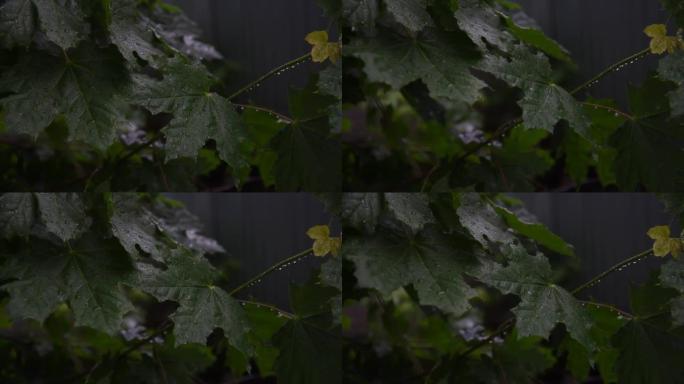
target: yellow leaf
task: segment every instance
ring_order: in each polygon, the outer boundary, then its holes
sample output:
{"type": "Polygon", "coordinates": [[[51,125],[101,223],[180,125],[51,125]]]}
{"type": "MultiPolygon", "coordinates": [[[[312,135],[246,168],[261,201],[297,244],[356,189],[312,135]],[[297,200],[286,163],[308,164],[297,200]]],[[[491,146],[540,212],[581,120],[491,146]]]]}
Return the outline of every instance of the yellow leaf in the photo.
{"type": "Polygon", "coordinates": [[[650,43],[650,49],[653,54],[662,54],[666,52],[672,53],[682,45],[677,37],[667,35],[667,27],[663,24],[654,24],[645,28],[644,33],[652,39],[650,43]]]}
{"type": "Polygon", "coordinates": [[[307,234],[311,239],[316,240],[321,240],[328,239],[330,236],[330,230],[328,226],[326,225],[316,225],[318,226],[311,227],[307,232],[307,234]]]}
{"type": "Polygon", "coordinates": [[[306,36],[305,39],[309,44],[314,45],[325,44],[327,43],[329,38],[328,35],[327,31],[313,31],[306,36]]]}
{"type": "Polygon", "coordinates": [[[669,226],[664,225],[662,226],[656,226],[649,229],[647,233],[650,238],[654,240],[662,239],[666,239],[670,237],[670,230],[669,226]]]}
{"type": "Polygon", "coordinates": [[[328,44],[323,44],[325,45],[314,45],[311,52],[313,62],[323,62],[328,58],[327,45],[328,44]]]}
{"type": "Polygon", "coordinates": [[[653,247],[653,252],[655,256],[659,257],[663,257],[667,255],[670,251],[670,244],[669,239],[658,239],[654,242],[653,247]]]}
{"type": "Polygon", "coordinates": [[[645,34],[649,37],[654,38],[659,37],[663,37],[667,35],[667,28],[665,24],[653,24],[648,26],[647,26],[644,31],[645,34]]]}
{"type": "Polygon", "coordinates": [[[651,239],[655,240],[652,248],[655,256],[659,257],[663,257],[671,253],[674,257],[678,257],[684,250],[684,246],[680,239],[672,238],[670,236],[671,232],[669,226],[655,226],[648,230],[647,234],[651,239]]]}
{"type": "Polygon", "coordinates": [[[341,248],[341,237],[330,237],[330,228],[326,225],[319,225],[310,228],[307,232],[307,235],[314,241],[313,248],[314,255],[321,257],[330,253],[334,256],[338,255],[341,248]]]}
{"type": "Polygon", "coordinates": [[[670,242],[669,246],[671,254],[676,258],[684,251],[684,244],[683,246],[681,239],[672,238],[668,240],[670,242]]]}
{"type": "Polygon", "coordinates": [[[335,62],[341,57],[341,51],[339,43],[335,42],[328,42],[329,37],[327,31],[315,31],[308,34],[305,39],[308,43],[312,45],[311,55],[314,62],[323,62],[327,59],[330,59],[330,61],[335,62]]]}
{"type": "Polygon", "coordinates": [[[327,48],[327,55],[331,62],[335,63],[340,59],[341,55],[341,49],[339,44],[337,43],[328,43],[327,48]]]}

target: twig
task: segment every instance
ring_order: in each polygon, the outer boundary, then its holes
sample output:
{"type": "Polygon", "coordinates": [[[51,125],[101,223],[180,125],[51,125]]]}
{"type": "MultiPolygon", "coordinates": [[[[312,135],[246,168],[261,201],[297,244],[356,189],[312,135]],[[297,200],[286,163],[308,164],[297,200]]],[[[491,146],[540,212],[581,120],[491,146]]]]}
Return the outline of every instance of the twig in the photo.
{"type": "Polygon", "coordinates": [[[579,86],[570,92],[573,96],[574,95],[587,88],[595,84],[610,73],[618,71],[624,67],[631,64],[640,59],[646,56],[650,53],[650,47],[643,50],[620,61],[610,66],[595,76],[579,86]]]}
{"type": "Polygon", "coordinates": [[[246,104],[232,103],[237,107],[243,109],[251,109],[269,114],[276,117],[284,122],[284,123],[289,124],[293,123],[293,119],[289,117],[279,113],[275,111],[264,107],[246,104]]]}
{"type": "Polygon", "coordinates": [[[616,264],[605,271],[599,274],[590,280],[576,288],[570,294],[575,295],[580,292],[596,284],[601,280],[613,272],[622,270],[625,267],[646,257],[652,253],[652,249],[649,249],[622,261],[616,264]]]}
{"type": "Polygon", "coordinates": [[[247,300],[238,300],[241,304],[248,305],[253,305],[259,307],[265,308],[277,313],[281,316],[288,319],[292,319],[296,316],[295,315],[291,313],[269,304],[247,300]]]}
{"type": "Polygon", "coordinates": [[[311,248],[289,257],[273,265],[237,287],[228,293],[233,296],[242,290],[258,282],[266,276],[274,272],[283,268],[292,263],[296,263],[300,259],[305,257],[312,253],[313,249],[311,248]]]}
{"type": "Polygon", "coordinates": [[[265,80],[271,77],[279,74],[288,69],[291,69],[307,60],[311,57],[310,52],[295,59],[291,60],[284,64],[271,70],[257,79],[253,81],[241,88],[237,91],[228,97],[228,100],[232,100],[236,98],[242,94],[252,90],[257,87],[265,80]]]}

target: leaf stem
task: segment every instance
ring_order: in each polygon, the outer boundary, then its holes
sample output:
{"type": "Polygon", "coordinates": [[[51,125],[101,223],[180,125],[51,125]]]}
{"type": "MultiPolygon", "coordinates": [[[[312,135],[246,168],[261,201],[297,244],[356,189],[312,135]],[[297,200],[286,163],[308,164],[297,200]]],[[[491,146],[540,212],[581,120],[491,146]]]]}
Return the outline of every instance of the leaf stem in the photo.
{"type": "Polygon", "coordinates": [[[634,54],[628,57],[613,64],[570,92],[573,96],[585,89],[590,87],[595,84],[610,73],[618,71],[624,67],[646,56],[650,53],[650,48],[647,48],[634,54]]]}
{"type": "Polygon", "coordinates": [[[652,253],[652,249],[649,249],[626,259],[614,265],[605,271],[595,276],[595,277],[571,291],[571,294],[574,295],[596,284],[601,280],[612,273],[621,270],[625,267],[646,257],[652,253]]]}
{"type": "Polygon", "coordinates": [[[255,110],[261,112],[267,113],[281,120],[287,124],[291,124],[295,121],[293,119],[268,108],[263,107],[254,105],[234,103],[232,104],[240,109],[250,109],[255,110]]]}
{"type": "Polygon", "coordinates": [[[278,270],[280,270],[291,263],[294,263],[312,253],[313,249],[309,248],[310,249],[305,250],[287,258],[282,260],[268,268],[229,292],[229,295],[233,296],[239,292],[254,284],[258,282],[266,276],[278,270]]]}
{"type": "Polygon", "coordinates": [[[583,102],[582,104],[588,107],[596,109],[601,109],[614,113],[616,116],[619,115],[629,120],[635,120],[635,117],[627,113],[616,108],[604,105],[588,102],[583,102]]]}
{"type": "Polygon", "coordinates": [[[227,99],[231,101],[239,96],[244,93],[248,92],[257,87],[265,80],[282,72],[290,68],[292,68],[304,62],[310,58],[312,54],[308,53],[299,57],[289,61],[271,70],[250,83],[244,86],[228,97],[227,99]]]}
{"type": "Polygon", "coordinates": [[[248,305],[253,305],[259,307],[268,309],[274,312],[276,312],[281,316],[288,319],[292,319],[296,316],[295,315],[291,313],[269,304],[254,301],[246,300],[238,300],[241,304],[248,305]]]}
{"type": "Polygon", "coordinates": [[[608,304],[582,300],[577,300],[583,305],[588,306],[592,306],[604,308],[618,313],[622,316],[629,319],[633,319],[635,316],[632,314],[622,310],[618,308],[608,304]]]}

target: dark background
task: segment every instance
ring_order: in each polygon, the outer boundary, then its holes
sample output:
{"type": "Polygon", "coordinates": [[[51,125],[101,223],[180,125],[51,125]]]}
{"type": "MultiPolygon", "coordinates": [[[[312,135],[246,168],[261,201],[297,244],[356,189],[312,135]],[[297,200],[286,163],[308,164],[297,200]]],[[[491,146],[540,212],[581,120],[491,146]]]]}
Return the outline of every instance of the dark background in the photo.
{"type": "MultiPolygon", "coordinates": [[[[622,193],[572,194],[529,193],[531,194],[510,194],[524,201],[526,208],[553,231],[575,247],[575,253],[580,258],[581,268],[571,288],[576,287],[619,262],[629,257],[651,248],[653,242],[645,233],[654,225],[670,225],[674,236],[679,234],[678,222],[664,212],[664,205],[654,195],[622,193]]],[[[645,260],[604,278],[600,284],[588,289],[582,294],[583,298],[593,297],[602,302],[613,303],[624,309],[629,310],[628,292],[630,283],[642,284],[648,280],[650,271],[654,270],[658,271],[663,259],[650,256],[645,260]]]]}
{"type": "MultiPolygon", "coordinates": [[[[182,201],[188,210],[198,216],[204,224],[203,234],[217,240],[227,251],[227,258],[239,262],[239,268],[231,277],[231,288],[235,287],[279,261],[311,247],[312,243],[305,232],[314,225],[329,224],[330,216],[325,212],[323,204],[312,195],[303,193],[288,193],[216,194],[206,193],[176,194],[170,193],[165,195],[171,198],[182,201]]],[[[302,284],[309,280],[314,268],[326,259],[309,256],[302,261],[283,270],[272,273],[258,284],[243,291],[239,297],[247,298],[251,295],[257,300],[273,304],[284,309],[289,308],[288,289],[290,281],[302,284]]]]}
{"type": "MultiPolygon", "coordinates": [[[[560,1],[540,0],[515,0],[522,5],[527,14],[535,19],[549,36],[555,39],[571,52],[571,56],[579,67],[579,71],[570,82],[574,86],[584,82],[612,64],[648,47],[649,39],[643,32],[644,28],[650,24],[666,22],[668,17],[659,0],[564,0],[560,1]]],[[[590,90],[589,94],[598,98],[614,98],[624,109],[627,100],[626,93],[628,83],[639,84],[648,77],[649,72],[657,70],[658,57],[652,56],[610,75],[590,90]]],[[[669,25],[670,33],[674,34],[675,27],[669,25]]]]}
{"type": "MultiPolygon", "coordinates": [[[[303,40],[310,31],[328,29],[330,22],[326,19],[322,9],[312,0],[168,0],[168,2],[180,6],[192,20],[202,28],[205,34],[203,40],[213,44],[225,58],[238,64],[240,71],[232,91],[236,90],[274,68],[310,51],[311,46],[303,40]]],[[[238,102],[252,102],[258,105],[267,106],[287,115],[287,97],[289,87],[294,86],[300,88],[305,86],[310,74],[318,65],[307,63],[268,80],[259,88],[243,97],[238,102]]]]}

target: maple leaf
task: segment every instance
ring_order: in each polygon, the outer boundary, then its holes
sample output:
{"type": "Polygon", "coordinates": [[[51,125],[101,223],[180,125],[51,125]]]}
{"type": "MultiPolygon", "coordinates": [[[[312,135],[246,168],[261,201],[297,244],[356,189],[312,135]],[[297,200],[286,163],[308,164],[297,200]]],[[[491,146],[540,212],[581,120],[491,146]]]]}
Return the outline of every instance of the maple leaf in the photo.
{"type": "Polygon", "coordinates": [[[330,237],[330,228],[326,225],[318,225],[308,229],[307,234],[310,238],[314,240],[313,249],[314,256],[324,256],[330,253],[334,256],[338,255],[341,247],[342,241],[341,237],[330,237]]]}
{"type": "Polygon", "coordinates": [[[647,234],[654,242],[652,249],[655,256],[659,257],[663,257],[671,253],[676,258],[684,251],[684,247],[680,239],[672,238],[670,236],[670,227],[665,225],[663,226],[656,226],[649,229],[647,234]]]}
{"type": "Polygon", "coordinates": [[[308,34],[305,39],[312,47],[311,55],[314,62],[323,62],[327,59],[334,63],[340,58],[341,54],[340,44],[336,42],[329,42],[329,37],[327,31],[315,31],[308,34]]]}
{"type": "Polygon", "coordinates": [[[654,24],[644,28],[644,33],[652,39],[650,43],[650,49],[652,54],[674,53],[679,48],[683,46],[683,44],[676,36],[667,36],[667,27],[663,24],[654,24]]]}

